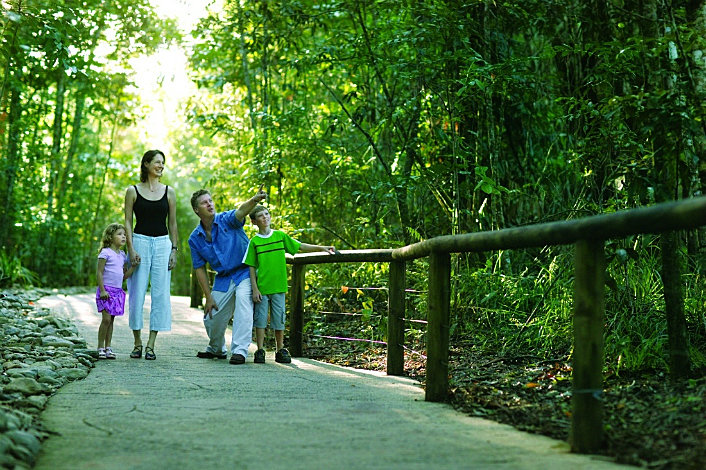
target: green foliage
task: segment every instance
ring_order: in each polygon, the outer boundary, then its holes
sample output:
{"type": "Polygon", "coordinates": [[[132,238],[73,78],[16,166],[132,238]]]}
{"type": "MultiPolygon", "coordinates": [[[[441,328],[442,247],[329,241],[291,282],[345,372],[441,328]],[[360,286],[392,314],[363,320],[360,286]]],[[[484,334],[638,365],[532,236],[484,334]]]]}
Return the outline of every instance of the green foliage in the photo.
{"type": "Polygon", "coordinates": [[[304,333],[308,335],[320,335],[330,330],[333,323],[338,334],[348,335],[352,337],[376,341],[385,341],[387,332],[387,268],[386,264],[362,263],[337,266],[325,264],[307,267],[305,300],[308,313],[304,333]]]}
{"type": "MultiPolygon", "coordinates": [[[[203,18],[191,35],[190,73],[200,90],[182,107],[184,123],[170,133],[174,151],[168,151],[164,182],[177,188],[180,253],[173,279],[173,293],[188,293],[190,268],[186,239],[197,222],[188,202],[191,192],[204,186],[212,191],[219,211],[235,208],[264,182],[276,225],[306,242],[336,245],[339,249],[395,247],[440,235],[491,230],[620,210],[703,193],[704,111],[703,66],[696,59],[704,48],[703,20],[690,4],[529,1],[513,2],[435,0],[423,2],[337,0],[329,1],[246,2],[225,0],[203,18]]],[[[96,241],[106,223],[122,220],[124,188],[136,181],[138,160],[151,136],[132,127],[147,115],[133,86],[129,59],[181,38],[172,19],[157,19],[148,1],[6,1],[0,39],[2,80],[0,134],[0,245],[44,284],[94,283],[96,241]]],[[[453,261],[454,334],[473,334],[480,346],[501,353],[561,354],[570,352],[572,269],[568,248],[458,255],[453,261]]],[[[629,259],[611,256],[606,322],[606,359],[614,369],[664,367],[666,345],[657,250],[646,238],[609,242],[609,253],[626,252],[629,259]]],[[[338,286],[386,286],[386,267],[372,266],[321,266],[308,271],[310,302],[322,311],[340,302],[361,316],[365,337],[384,337],[384,291],[351,290],[343,297],[338,286]]],[[[686,274],[685,309],[691,338],[703,337],[704,323],[700,270],[686,274]]],[[[408,263],[409,319],[423,320],[426,310],[427,260],[408,263]]],[[[694,361],[703,364],[704,344],[692,342],[694,361]]],[[[419,323],[412,323],[407,335],[422,338],[419,323]]],[[[687,254],[692,261],[697,254],[693,242],[687,254]]]]}
{"type": "MultiPolygon", "coordinates": [[[[530,354],[542,357],[561,357],[569,352],[571,345],[572,318],[571,311],[573,287],[569,273],[571,257],[564,248],[544,250],[519,273],[515,274],[494,261],[495,257],[489,258],[481,269],[458,273],[455,313],[456,335],[473,338],[473,344],[485,351],[497,354],[517,355],[530,354]]],[[[525,254],[514,252],[506,252],[496,258],[509,260],[511,255],[519,257],[513,264],[527,260],[525,254]]]]}
{"type": "Polygon", "coordinates": [[[37,275],[31,271],[26,267],[22,265],[20,258],[1,251],[0,252],[0,287],[23,286],[31,286],[37,282],[37,275]]]}
{"type": "Polygon", "coordinates": [[[122,194],[125,187],[120,179],[121,166],[115,157],[115,136],[139,115],[134,92],[130,91],[128,59],[176,38],[173,22],[156,19],[148,0],[112,1],[90,0],[79,3],[41,0],[26,2],[12,0],[3,5],[3,29],[0,38],[0,68],[2,72],[0,143],[0,248],[15,254],[22,266],[36,273],[35,282],[53,285],[86,284],[95,271],[95,245],[105,224],[122,220],[122,194]],[[111,172],[119,173],[114,181],[111,172]]]}

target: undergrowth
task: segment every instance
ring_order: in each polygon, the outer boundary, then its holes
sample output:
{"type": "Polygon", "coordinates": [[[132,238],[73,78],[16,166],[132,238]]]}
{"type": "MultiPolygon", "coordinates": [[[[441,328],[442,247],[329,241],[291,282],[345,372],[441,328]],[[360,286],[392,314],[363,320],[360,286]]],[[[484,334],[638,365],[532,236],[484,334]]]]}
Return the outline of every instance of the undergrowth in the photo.
{"type": "MultiPolygon", "coordinates": [[[[571,357],[573,340],[573,248],[568,245],[541,249],[498,252],[481,262],[468,254],[453,255],[450,331],[451,342],[471,339],[475,349],[482,354],[513,357],[527,355],[547,360],[559,357],[571,357]]],[[[651,250],[654,238],[636,237],[606,246],[607,257],[604,328],[606,369],[610,372],[666,370],[669,356],[667,331],[658,250],[651,250]]],[[[306,296],[307,321],[303,331],[312,345],[338,337],[350,341],[377,343],[386,341],[388,267],[386,263],[351,264],[310,266],[307,271],[306,296]]],[[[423,259],[406,263],[406,346],[424,349],[427,298],[428,262],[423,259]]],[[[684,270],[684,302],[693,368],[706,368],[706,328],[704,280],[699,270],[684,270]]]]}

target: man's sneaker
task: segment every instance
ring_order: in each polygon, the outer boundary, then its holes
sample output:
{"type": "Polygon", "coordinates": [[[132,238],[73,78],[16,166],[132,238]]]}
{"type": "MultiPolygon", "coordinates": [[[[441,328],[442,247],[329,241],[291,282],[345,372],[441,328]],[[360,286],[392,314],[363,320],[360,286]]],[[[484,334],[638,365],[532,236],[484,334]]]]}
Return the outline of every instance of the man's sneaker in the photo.
{"type": "Polygon", "coordinates": [[[220,354],[216,354],[209,351],[201,351],[197,352],[197,358],[201,358],[214,359],[212,358],[220,359],[224,359],[228,356],[224,353],[220,354]]]}
{"type": "Polygon", "coordinates": [[[245,363],[245,358],[243,355],[239,354],[233,354],[230,359],[230,364],[241,364],[245,363]]]}
{"type": "Polygon", "coordinates": [[[289,351],[285,348],[283,348],[276,352],[275,359],[276,363],[291,363],[291,357],[289,351]]]}
{"type": "Polygon", "coordinates": [[[255,352],[254,357],[254,363],[265,363],[265,350],[263,349],[259,349],[255,352]]]}

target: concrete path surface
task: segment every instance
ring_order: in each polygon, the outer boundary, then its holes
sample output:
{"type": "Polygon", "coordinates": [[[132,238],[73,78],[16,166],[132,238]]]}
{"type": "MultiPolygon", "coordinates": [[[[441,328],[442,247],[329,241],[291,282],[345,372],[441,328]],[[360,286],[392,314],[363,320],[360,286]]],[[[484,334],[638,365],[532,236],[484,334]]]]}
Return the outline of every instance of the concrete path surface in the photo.
{"type": "MultiPolygon", "coordinates": [[[[119,356],[115,361],[99,361],[86,379],[65,385],[50,400],[41,420],[53,435],[45,441],[35,468],[40,469],[247,469],[602,469],[625,468],[598,457],[570,454],[566,443],[514,430],[509,426],[463,415],[444,404],[424,402],[424,391],[412,380],[295,358],[290,365],[277,364],[269,351],[266,365],[252,363],[252,349],[245,365],[230,365],[227,360],[205,360],[194,357],[207,343],[200,310],[190,308],[187,297],[173,297],[173,331],[159,334],[156,345],[157,361],[129,359],[133,339],[125,317],[116,318],[112,347],[119,356]]],[[[59,296],[41,298],[40,305],[72,317],[90,347],[96,347],[99,318],[92,295],[59,296]]],[[[146,341],[148,314],[142,339],[146,341]]]]}

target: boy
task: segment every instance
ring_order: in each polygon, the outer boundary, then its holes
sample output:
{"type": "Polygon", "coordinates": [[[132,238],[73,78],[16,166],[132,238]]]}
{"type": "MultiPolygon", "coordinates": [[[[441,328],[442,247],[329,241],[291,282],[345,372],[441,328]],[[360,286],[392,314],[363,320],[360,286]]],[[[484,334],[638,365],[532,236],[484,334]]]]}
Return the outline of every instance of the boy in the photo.
{"type": "Polygon", "coordinates": [[[256,333],[257,350],[254,357],[254,363],[265,363],[264,339],[267,322],[268,310],[271,310],[271,323],[275,334],[276,346],[275,361],[279,363],[291,363],[291,356],[283,344],[285,320],[285,295],[288,289],[285,252],[294,255],[299,251],[306,252],[314,252],[319,251],[335,253],[335,247],[301,243],[278,230],[274,230],[270,228],[271,217],[268,209],[258,204],[249,214],[253,224],[258,227],[258,232],[250,241],[243,263],[249,266],[254,306],[254,322],[256,333]]]}

